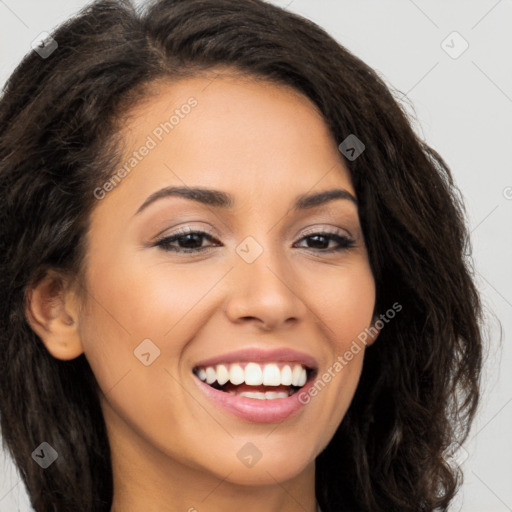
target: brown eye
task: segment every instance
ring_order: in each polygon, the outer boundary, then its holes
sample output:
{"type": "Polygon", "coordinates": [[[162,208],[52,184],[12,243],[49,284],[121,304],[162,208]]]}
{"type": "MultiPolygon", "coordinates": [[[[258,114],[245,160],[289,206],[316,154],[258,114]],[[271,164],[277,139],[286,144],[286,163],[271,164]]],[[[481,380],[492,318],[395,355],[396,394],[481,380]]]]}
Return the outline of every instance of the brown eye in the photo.
{"type": "Polygon", "coordinates": [[[163,238],[157,241],[154,245],[159,247],[165,251],[169,251],[189,253],[204,251],[211,248],[211,246],[203,247],[202,243],[205,238],[210,241],[216,240],[209,234],[203,231],[187,231],[179,232],[163,238]],[[175,246],[176,242],[178,247],[175,246]]]}
{"type": "Polygon", "coordinates": [[[308,245],[307,249],[316,249],[327,253],[336,252],[355,247],[355,241],[350,237],[334,232],[319,232],[317,233],[309,234],[301,239],[301,241],[306,240],[308,245]],[[336,242],[338,246],[333,248],[329,248],[329,243],[332,241],[336,242]]]}

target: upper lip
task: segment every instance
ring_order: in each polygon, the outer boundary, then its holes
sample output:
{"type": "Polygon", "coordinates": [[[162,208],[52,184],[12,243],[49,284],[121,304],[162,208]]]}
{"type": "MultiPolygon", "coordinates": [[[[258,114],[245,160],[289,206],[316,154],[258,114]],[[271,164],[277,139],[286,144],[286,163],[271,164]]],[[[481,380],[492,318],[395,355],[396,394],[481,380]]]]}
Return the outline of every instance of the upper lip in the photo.
{"type": "Polygon", "coordinates": [[[244,362],[268,363],[275,362],[283,362],[298,363],[310,369],[317,369],[318,365],[314,357],[305,353],[289,348],[284,347],[282,348],[267,349],[257,348],[247,348],[219,355],[197,362],[194,367],[201,367],[214,366],[218,364],[244,362]]]}

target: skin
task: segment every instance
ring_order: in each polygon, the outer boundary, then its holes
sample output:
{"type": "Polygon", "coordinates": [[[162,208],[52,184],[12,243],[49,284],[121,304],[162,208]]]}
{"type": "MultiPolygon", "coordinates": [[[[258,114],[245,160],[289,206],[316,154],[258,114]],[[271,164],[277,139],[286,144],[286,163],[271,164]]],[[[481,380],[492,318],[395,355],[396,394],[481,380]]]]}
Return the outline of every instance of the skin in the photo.
{"type": "Polygon", "coordinates": [[[297,195],[343,187],[355,196],[350,176],[336,143],[313,102],[290,87],[233,76],[218,76],[213,80],[204,76],[153,85],[153,94],[131,111],[124,125],[127,155],[141,146],[154,129],[192,96],[199,102],[112,191],[97,203],[91,217],[85,277],[87,293],[80,293],[71,280],[52,272],[28,294],[27,318],[54,358],[68,360],[85,353],[102,391],[100,397],[111,445],[114,476],[114,512],[127,511],[252,512],[264,510],[271,512],[315,511],[314,462],[339,426],[358,385],[364,353],[362,349],[299,413],[280,423],[250,423],[218,408],[196,385],[192,371],[196,362],[220,354],[250,347],[297,349],[314,356],[323,375],[359,334],[371,325],[376,291],[355,203],[342,198],[298,213],[290,209],[297,195]],[[216,188],[234,195],[236,205],[232,209],[213,208],[178,196],[160,199],[135,216],[137,209],[155,191],[172,185],[216,188]],[[196,247],[215,245],[210,251],[194,254],[167,252],[153,243],[185,226],[213,234],[214,241],[199,237],[196,247]],[[316,245],[304,237],[329,229],[354,240],[355,247],[329,253],[318,247],[337,248],[336,239],[320,239],[325,245],[316,245]],[[234,250],[249,235],[264,249],[261,255],[249,265],[234,250]],[[160,356],[145,367],[133,352],[148,337],[160,349],[160,356]],[[245,467],[235,455],[248,442],[255,444],[263,456],[252,468],[245,467]]]}

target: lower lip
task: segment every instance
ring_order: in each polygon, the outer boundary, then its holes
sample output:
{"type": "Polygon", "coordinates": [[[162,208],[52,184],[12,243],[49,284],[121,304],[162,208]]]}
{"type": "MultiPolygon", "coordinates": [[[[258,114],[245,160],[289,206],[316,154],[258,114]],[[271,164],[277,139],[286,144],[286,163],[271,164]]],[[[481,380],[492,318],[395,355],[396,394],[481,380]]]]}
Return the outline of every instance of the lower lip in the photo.
{"type": "Polygon", "coordinates": [[[295,393],[287,398],[262,400],[249,398],[230,394],[213,388],[194,375],[194,379],[202,391],[218,406],[240,418],[251,422],[260,423],[269,423],[282,421],[297,413],[308,403],[304,404],[299,400],[299,395],[306,393],[313,384],[313,379],[309,379],[303,387],[295,393]]]}

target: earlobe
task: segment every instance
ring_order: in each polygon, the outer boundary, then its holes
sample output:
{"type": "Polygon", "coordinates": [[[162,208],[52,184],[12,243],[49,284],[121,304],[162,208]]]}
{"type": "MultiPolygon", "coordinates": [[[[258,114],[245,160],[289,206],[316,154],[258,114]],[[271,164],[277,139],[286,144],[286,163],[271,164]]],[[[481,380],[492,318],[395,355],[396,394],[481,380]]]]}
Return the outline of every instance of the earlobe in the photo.
{"type": "Polygon", "coordinates": [[[365,344],[368,346],[370,346],[376,341],[380,334],[380,331],[382,327],[382,325],[379,326],[379,322],[381,325],[382,323],[378,316],[374,316],[372,320],[372,322],[370,326],[367,330],[369,334],[369,335],[365,344]]]}
{"type": "Polygon", "coordinates": [[[37,334],[53,357],[63,360],[73,359],[84,353],[78,329],[78,303],[74,292],[69,290],[65,278],[54,271],[49,271],[38,283],[26,290],[25,297],[25,314],[27,321],[33,330],[37,334]]]}

